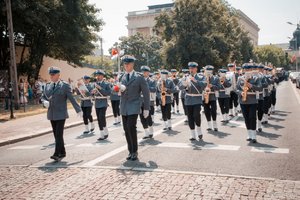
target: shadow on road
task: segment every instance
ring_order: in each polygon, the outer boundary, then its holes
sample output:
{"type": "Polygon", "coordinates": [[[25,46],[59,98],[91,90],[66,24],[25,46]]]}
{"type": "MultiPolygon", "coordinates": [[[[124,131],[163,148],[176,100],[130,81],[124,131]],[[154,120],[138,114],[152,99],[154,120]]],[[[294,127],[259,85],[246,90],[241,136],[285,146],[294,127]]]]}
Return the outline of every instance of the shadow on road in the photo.
{"type": "Polygon", "coordinates": [[[256,134],[262,137],[269,138],[271,140],[275,140],[279,138],[280,137],[282,136],[274,133],[271,133],[263,131],[264,132],[259,132],[256,134]]]}
{"type": "Polygon", "coordinates": [[[209,134],[213,135],[219,138],[224,138],[232,134],[228,133],[227,133],[220,131],[208,131],[208,135],[209,134]]]}
{"type": "Polygon", "coordinates": [[[147,139],[140,142],[139,145],[140,146],[145,146],[149,145],[153,146],[163,143],[160,141],[156,140],[153,138],[149,139],[147,139]]]}
{"type": "Polygon", "coordinates": [[[38,167],[38,169],[47,173],[51,173],[57,171],[59,167],[60,168],[68,168],[70,166],[79,164],[83,162],[83,160],[79,160],[81,161],[78,161],[70,163],[66,161],[62,161],[58,162],[54,161],[50,162],[44,164],[44,166],[38,167]]]}
{"type": "Polygon", "coordinates": [[[94,132],[90,134],[82,134],[76,137],[76,139],[82,139],[91,137],[95,136],[94,132]]]}

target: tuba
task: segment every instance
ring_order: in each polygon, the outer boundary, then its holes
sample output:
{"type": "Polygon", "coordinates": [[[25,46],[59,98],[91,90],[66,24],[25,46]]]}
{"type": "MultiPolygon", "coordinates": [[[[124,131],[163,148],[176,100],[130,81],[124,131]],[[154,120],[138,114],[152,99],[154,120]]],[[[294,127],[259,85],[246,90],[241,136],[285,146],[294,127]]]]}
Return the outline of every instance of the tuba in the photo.
{"type": "Polygon", "coordinates": [[[166,81],[162,80],[161,81],[161,86],[160,84],[161,88],[160,87],[161,91],[161,96],[162,106],[165,106],[166,102],[166,86],[165,88],[166,81]]]}

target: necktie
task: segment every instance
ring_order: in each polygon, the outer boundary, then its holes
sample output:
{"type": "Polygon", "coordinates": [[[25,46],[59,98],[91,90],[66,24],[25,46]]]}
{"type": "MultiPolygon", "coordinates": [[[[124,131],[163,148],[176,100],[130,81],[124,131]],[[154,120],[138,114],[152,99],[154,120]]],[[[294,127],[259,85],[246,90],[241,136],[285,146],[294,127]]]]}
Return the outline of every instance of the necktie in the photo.
{"type": "Polygon", "coordinates": [[[130,76],[129,72],[127,75],[127,82],[129,82],[130,76]]]}
{"type": "Polygon", "coordinates": [[[55,89],[56,85],[56,83],[54,83],[53,86],[53,91],[55,89]]]}

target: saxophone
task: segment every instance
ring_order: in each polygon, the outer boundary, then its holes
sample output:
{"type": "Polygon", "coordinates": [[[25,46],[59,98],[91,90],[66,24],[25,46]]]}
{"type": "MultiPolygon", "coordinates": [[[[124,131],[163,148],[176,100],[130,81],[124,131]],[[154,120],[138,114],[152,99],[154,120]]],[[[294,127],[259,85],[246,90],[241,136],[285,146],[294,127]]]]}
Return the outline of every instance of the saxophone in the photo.
{"type": "Polygon", "coordinates": [[[211,90],[208,86],[210,84],[210,80],[209,76],[206,76],[207,82],[207,86],[204,91],[204,103],[207,104],[209,103],[209,97],[211,90]]]}
{"type": "Polygon", "coordinates": [[[248,79],[245,78],[243,89],[242,93],[241,94],[243,103],[244,101],[245,103],[247,99],[247,95],[249,88],[247,87],[248,79]]]}
{"type": "Polygon", "coordinates": [[[161,96],[162,106],[165,106],[166,102],[166,90],[165,83],[167,83],[163,80],[161,80],[161,96]]]}

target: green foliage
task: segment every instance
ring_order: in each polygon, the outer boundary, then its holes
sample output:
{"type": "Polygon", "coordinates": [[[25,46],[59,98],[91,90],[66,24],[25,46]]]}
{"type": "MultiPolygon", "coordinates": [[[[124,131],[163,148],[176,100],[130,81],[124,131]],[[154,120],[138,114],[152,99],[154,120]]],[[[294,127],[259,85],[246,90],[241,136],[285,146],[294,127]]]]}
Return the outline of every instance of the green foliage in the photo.
{"type": "Polygon", "coordinates": [[[265,45],[267,46],[256,47],[254,50],[255,55],[256,53],[257,62],[266,63],[272,63],[274,66],[281,67],[287,66],[287,61],[285,53],[282,49],[273,45],[265,45]]]}
{"type": "Polygon", "coordinates": [[[112,72],[117,71],[117,66],[116,62],[110,59],[109,57],[105,56],[103,58],[103,63],[101,56],[95,56],[89,55],[91,56],[86,56],[84,60],[85,63],[90,64],[97,67],[98,69],[102,69],[106,72],[112,72]]]}
{"type": "MultiPolygon", "coordinates": [[[[120,39],[120,43],[115,43],[113,47],[114,48],[119,48],[123,50],[124,50],[125,54],[129,54],[135,56],[136,60],[135,65],[135,70],[139,71],[140,67],[143,65],[147,65],[147,61],[150,68],[151,67],[152,71],[159,69],[160,69],[163,64],[160,54],[161,46],[162,46],[162,42],[160,38],[155,36],[147,37],[139,33],[136,33],[138,34],[128,37],[121,37],[120,39]]],[[[112,48],[108,50],[111,53],[112,48]]]]}
{"type": "MultiPolygon", "coordinates": [[[[93,43],[97,38],[94,31],[100,31],[100,27],[103,25],[103,21],[96,16],[100,11],[93,5],[88,4],[88,0],[64,0],[60,1],[54,0],[41,0],[37,1],[31,0],[13,0],[12,7],[15,41],[22,46],[29,49],[29,57],[26,57],[22,54],[19,73],[26,73],[32,77],[37,77],[43,61],[43,56],[50,56],[54,58],[68,61],[70,63],[79,65],[86,55],[90,54],[95,47],[93,43]]],[[[0,35],[1,51],[0,55],[9,55],[8,48],[8,41],[6,19],[6,12],[0,13],[0,35]]],[[[1,68],[8,68],[7,57],[1,56],[1,68]]],[[[4,0],[0,0],[0,6],[5,5],[4,0]]]]}
{"type": "Polygon", "coordinates": [[[176,0],[173,11],[167,13],[163,13],[156,18],[156,24],[154,29],[158,35],[162,37],[165,43],[164,44],[162,55],[169,69],[171,67],[182,68],[182,66],[187,66],[188,61],[197,61],[201,67],[209,64],[218,67],[226,64],[235,60],[239,63],[247,61],[253,56],[252,52],[253,48],[246,33],[243,32],[239,24],[235,11],[226,1],[216,0],[176,0]]]}

